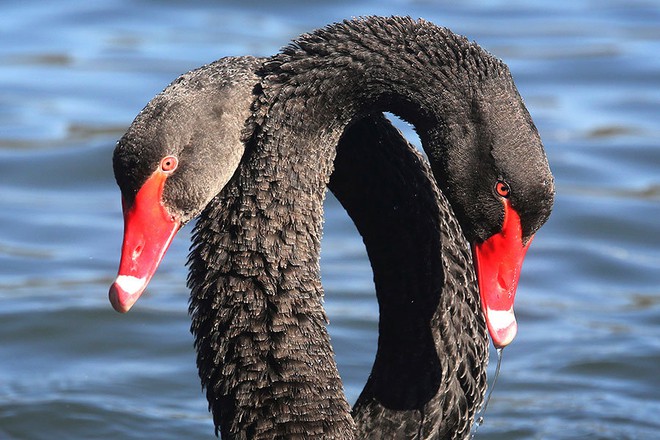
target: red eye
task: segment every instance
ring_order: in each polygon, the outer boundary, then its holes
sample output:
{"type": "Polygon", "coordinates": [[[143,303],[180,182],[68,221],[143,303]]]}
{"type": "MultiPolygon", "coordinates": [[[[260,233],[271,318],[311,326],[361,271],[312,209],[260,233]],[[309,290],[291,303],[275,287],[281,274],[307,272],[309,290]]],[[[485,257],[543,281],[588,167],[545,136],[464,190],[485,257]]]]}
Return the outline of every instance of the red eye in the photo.
{"type": "Polygon", "coordinates": [[[496,183],[495,190],[498,195],[505,198],[508,198],[510,194],[510,189],[509,185],[505,182],[500,180],[496,183]]]}
{"type": "Polygon", "coordinates": [[[161,162],[160,166],[162,171],[165,172],[171,172],[175,170],[177,168],[178,164],[178,159],[174,156],[167,156],[161,160],[161,162]]]}

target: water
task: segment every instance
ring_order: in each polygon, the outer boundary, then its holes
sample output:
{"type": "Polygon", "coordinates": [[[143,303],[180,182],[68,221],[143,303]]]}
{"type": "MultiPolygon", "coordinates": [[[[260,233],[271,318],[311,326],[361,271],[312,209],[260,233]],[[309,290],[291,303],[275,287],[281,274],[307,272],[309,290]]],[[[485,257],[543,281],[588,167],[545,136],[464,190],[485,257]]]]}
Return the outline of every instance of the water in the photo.
{"type": "MultiPolygon", "coordinates": [[[[258,1],[196,2],[106,0],[95,2],[1,2],[0,37],[0,439],[71,439],[212,438],[212,427],[197,377],[188,319],[185,259],[189,243],[186,230],[177,237],[147,293],[126,317],[111,310],[106,294],[117,268],[122,226],[119,199],[109,160],[114,143],[144,104],[178,74],[225,55],[269,55],[300,33],[346,17],[369,14],[405,14],[422,17],[466,35],[507,61],[542,135],[557,182],[558,198],[552,218],[537,236],[527,258],[517,300],[520,334],[507,351],[498,384],[477,439],[650,439],[660,433],[660,227],[660,127],[660,3],[651,0],[451,1],[398,0],[357,2],[258,1]]],[[[375,348],[377,315],[370,270],[359,238],[336,202],[329,200],[322,264],[333,341],[349,398],[355,400],[370,369],[375,348]]]]}

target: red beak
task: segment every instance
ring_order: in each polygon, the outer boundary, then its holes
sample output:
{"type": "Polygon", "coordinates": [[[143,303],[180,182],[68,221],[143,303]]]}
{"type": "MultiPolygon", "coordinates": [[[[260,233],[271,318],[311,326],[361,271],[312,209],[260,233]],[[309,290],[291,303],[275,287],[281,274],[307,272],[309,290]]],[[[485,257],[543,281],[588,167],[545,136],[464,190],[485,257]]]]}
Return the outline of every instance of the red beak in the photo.
{"type": "Polygon", "coordinates": [[[502,230],[485,241],[473,246],[473,252],[482,306],[490,335],[496,348],[502,348],[512,342],[517,332],[517,324],[513,309],[515,295],[524,258],[533,237],[523,244],[522,239],[522,231],[519,214],[511,207],[509,200],[504,201],[504,220],[502,230]]]}
{"type": "Polygon", "coordinates": [[[110,302],[115,310],[122,313],[127,312],[142,294],[161,261],[174,236],[182,224],[172,216],[162,204],[162,194],[167,175],[159,169],[145,182],[136,195],[134,202],[129,207],[123,199],[124,225],[124,234],[120,264],[117,278],[110,288],[109,295],[110,302]]]}

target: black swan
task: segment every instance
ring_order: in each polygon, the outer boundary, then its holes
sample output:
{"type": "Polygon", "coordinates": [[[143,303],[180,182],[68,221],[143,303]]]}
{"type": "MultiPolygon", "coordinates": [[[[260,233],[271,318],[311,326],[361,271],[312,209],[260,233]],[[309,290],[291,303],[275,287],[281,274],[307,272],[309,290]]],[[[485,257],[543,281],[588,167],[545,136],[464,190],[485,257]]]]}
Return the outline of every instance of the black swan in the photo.
{"type": "MultiPolygon", "coordinates": [[[[200,373],[216,423],[225,438],[467,438],[476,407],[483,397],[487,344],[484,317],[496,347],[508,344],[517,331],[512,306],[522,258],[534,234],[547,219],[552,208],[554,185],[540,139],[505,65],[465,39],[423,20],[372,17],[336,24],[304,36],[263,65],[255,110],[245,131],[247,151],[235,175],[229,180],[239,159],[213,155],[218,125],[224,116],[222,89],[184,81],[148,105],[119,143],[114,156],[115,173],[124,199],[126,230],[119,275],[109,294],[116,309],[125,312],[140,295],[178,227],[204,209],[195,231],[190,263],[191,309],[200,373]],[[442,215],[436,248],[443,263],[427,273],[442,278],[445,286],[430,301],[411,293],[410,302],[423,305],[389,307],[379,294],[381,313],[379,347],[373,371],[351,418],[328,340],[318,265],[323,199],[337,149],[368,117],[383,125],[373,113],[389,109],[415,125],[442,193],[436,193],[440,208],[419,214],[442,215]],[[477,296],[466,240],[473,245],[481,302],[477,296]],[[416,378],[427,386],[406,390],[398,382],[413,384],[416,378]],[[149,228],[149,240],[129,231],[149,228]],[[456,219],[443,198],[450,200],[456,219]]],[[[399,246],[401,241],[384,232],[373,234],[378,247],[384,238],[399,246]]],[[[249,109],[227,118],[240,126],[249,109]]],[[[228,135],[227,141],[240,146],[240,135],[228,135]]],[[[363,145],[372,159],[378,155],[373,146],[363,145]]],[[[377,251],[372,246],[368,253],[375,268],[377,251]]],[[[359,220],[361,208],[355,204],[352,217],[359,220]]],[[[385,184],[371,188],[387,192],[385,184]]],[[[372,212],[369,222],[378,224],[372,212]]]]}

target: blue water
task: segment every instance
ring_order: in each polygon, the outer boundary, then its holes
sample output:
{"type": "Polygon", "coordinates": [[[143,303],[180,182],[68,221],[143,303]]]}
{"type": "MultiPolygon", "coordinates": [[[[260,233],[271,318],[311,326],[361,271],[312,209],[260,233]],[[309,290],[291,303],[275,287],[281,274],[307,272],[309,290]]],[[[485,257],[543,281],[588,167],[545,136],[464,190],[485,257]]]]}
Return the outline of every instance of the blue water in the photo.
{"type": "MultiPolygon", "coordinates": [[[[424,18],[468,36],[508,63],[544,140],[557,183],[557,202],[552,218],[537,236],[527,258],[517,297],[519,336],[505,351],[502,372],[478,439],[653,439],[660,434],[660,125],[660,2],[648,0],[454,1],[421,0],[333,1],[140,1],[105,0],[94,2],[1,1],[0,34],[0,439],[143,439],[213,438],[212,425],[196,373],[187,309],[186,268],[189,228],[178,236],[146,294],[126,317],[111,310],[106,292],[117,270],[122,230],[121,208],[109,161],[114,144],[143,105],[175,77],[192,68],[227,55],[270,55],[302,32],[351,16],[401,14],[424,18]]],[[[349,399],[355,400],[373,363],[378,315],[369,266],[359,236],[336,202],[328,200],[322,267],[333,341],[349,399]]]]}

